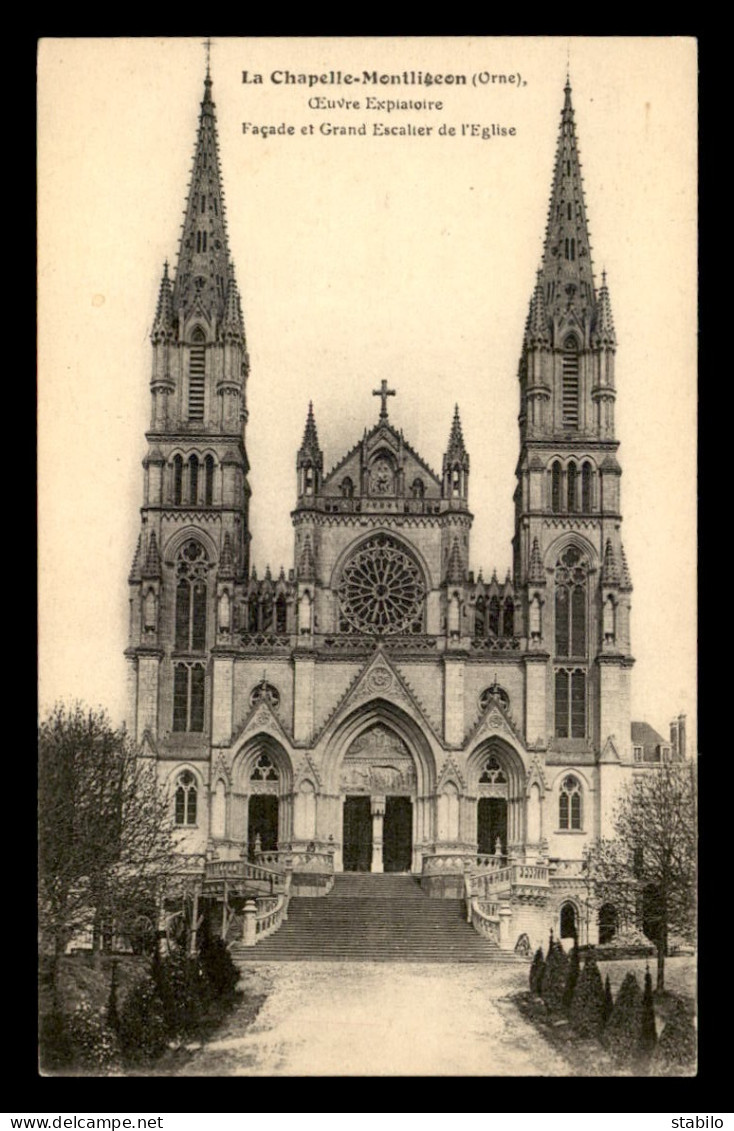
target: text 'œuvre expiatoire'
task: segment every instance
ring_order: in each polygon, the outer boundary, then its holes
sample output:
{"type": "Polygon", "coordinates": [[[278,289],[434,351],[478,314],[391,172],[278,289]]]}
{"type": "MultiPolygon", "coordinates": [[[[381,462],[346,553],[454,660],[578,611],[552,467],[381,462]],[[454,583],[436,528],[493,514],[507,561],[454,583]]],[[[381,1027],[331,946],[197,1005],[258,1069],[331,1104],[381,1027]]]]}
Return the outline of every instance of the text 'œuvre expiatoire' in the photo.
{"type": "MultiPolygon", "coordinates": [[[[438,121],[433,116],[451,112],[452,108],[447,98],[401,98],[392,93],[390,97],[350,91],[350,97],[311,93],[300,106],[313,113],[330,115],[318,121],[290,122],[242,121],[243,135],[263,138],[287,136],[376,137],[439,137],[481,139],[516,137],[517,126],[503,121],[446,120],[438,121]],[[406,113],[432,116],[434,121],[421,120],[389,119],[389,115],[402,115],[406,113]],[[348,120],[336,121],[330,117],[335,112],[348,114],[348,120]],[[354,122],[354,113],[366,114],[365,120],[354,122]]],[[[484,71],[471,73],[436,73],[414,70],[391,74],[374,71],[348,72],[337,70],[314,74],[275,69],[267,77],[270,83],[278,87],[301,89],[330,86],[362,86],[384,88],[388,86],[503,87],[518,89],[528,84],[519,72],[499,73],[484,71]]],[[[242,70],[242,83],[248,86],[262,86],[267,79],[262,73],[242,70]]]]}

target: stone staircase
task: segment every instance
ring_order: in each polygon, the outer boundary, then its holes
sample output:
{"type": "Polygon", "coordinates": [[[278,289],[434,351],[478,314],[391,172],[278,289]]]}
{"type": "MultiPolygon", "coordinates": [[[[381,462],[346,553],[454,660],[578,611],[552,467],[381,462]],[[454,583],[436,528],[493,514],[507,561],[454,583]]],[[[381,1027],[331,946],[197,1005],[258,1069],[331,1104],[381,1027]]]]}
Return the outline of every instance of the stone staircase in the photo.
{"type": "Polygon", "coordinates": [[[336,875],[334,885],[328,896],[316,898],[295,897],[290,901],[288,919],[277,932],[251,948],[236,942],[229,945],[234,958],[240,962],[315,961],[371,961],[440,963],[520,962],[525,960],[499,950],[496,944],[480,936],[465,920],[463,900],[429,900],[411,875],[345,873],[336,875]]]}

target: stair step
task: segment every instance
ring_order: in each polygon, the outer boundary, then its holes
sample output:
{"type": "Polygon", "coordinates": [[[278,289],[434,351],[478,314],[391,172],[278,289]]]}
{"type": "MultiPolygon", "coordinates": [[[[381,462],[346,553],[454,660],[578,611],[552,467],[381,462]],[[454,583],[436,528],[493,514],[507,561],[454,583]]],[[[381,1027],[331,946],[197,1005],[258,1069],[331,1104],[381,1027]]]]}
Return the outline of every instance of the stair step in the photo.
{"type": "Polygon", "coordinates": [[[239,962],[318,961],[372,961],[438,963],[514,963],[527,961],[513,954],[500,951],[497,944],[478,935],[466,921],[463,900],[430,900],[412,874],[339,873],[328,895],[320,897],[294,897],[289,904],[289,917],[279,930],[253,947],[246,947],[239,941],[230,942],[231,953],[239,962]]]}

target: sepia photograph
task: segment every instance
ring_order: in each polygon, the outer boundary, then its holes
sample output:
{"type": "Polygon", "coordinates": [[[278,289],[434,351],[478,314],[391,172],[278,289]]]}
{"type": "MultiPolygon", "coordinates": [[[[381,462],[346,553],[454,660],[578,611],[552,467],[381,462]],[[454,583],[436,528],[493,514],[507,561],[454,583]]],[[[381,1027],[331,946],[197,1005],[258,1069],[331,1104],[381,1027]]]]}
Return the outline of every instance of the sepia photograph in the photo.
{"type": "Polygon", "coordinates": [[[696,1074],[697,638],[697,41],[685,37],[44,37],[38,44],[39,1071],[45,1076],[243,1076],[690,1077],[696,1074]]]}

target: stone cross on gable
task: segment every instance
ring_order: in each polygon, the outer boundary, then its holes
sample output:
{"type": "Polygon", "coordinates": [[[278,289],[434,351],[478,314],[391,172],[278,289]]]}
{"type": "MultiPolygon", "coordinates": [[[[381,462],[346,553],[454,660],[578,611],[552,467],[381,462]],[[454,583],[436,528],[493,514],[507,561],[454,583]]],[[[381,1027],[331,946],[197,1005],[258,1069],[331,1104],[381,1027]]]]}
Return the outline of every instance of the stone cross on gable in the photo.
{"type": "Polygon", "coordinates": [[[396,391],[388,389],[388,385],[387,380],[382,379],[380,389],[373,390],[372,395],[381,397],[381,403],[380,420],[387,420],[388,416],[387,407],[387,397],[396,395],[396,391]]]}

